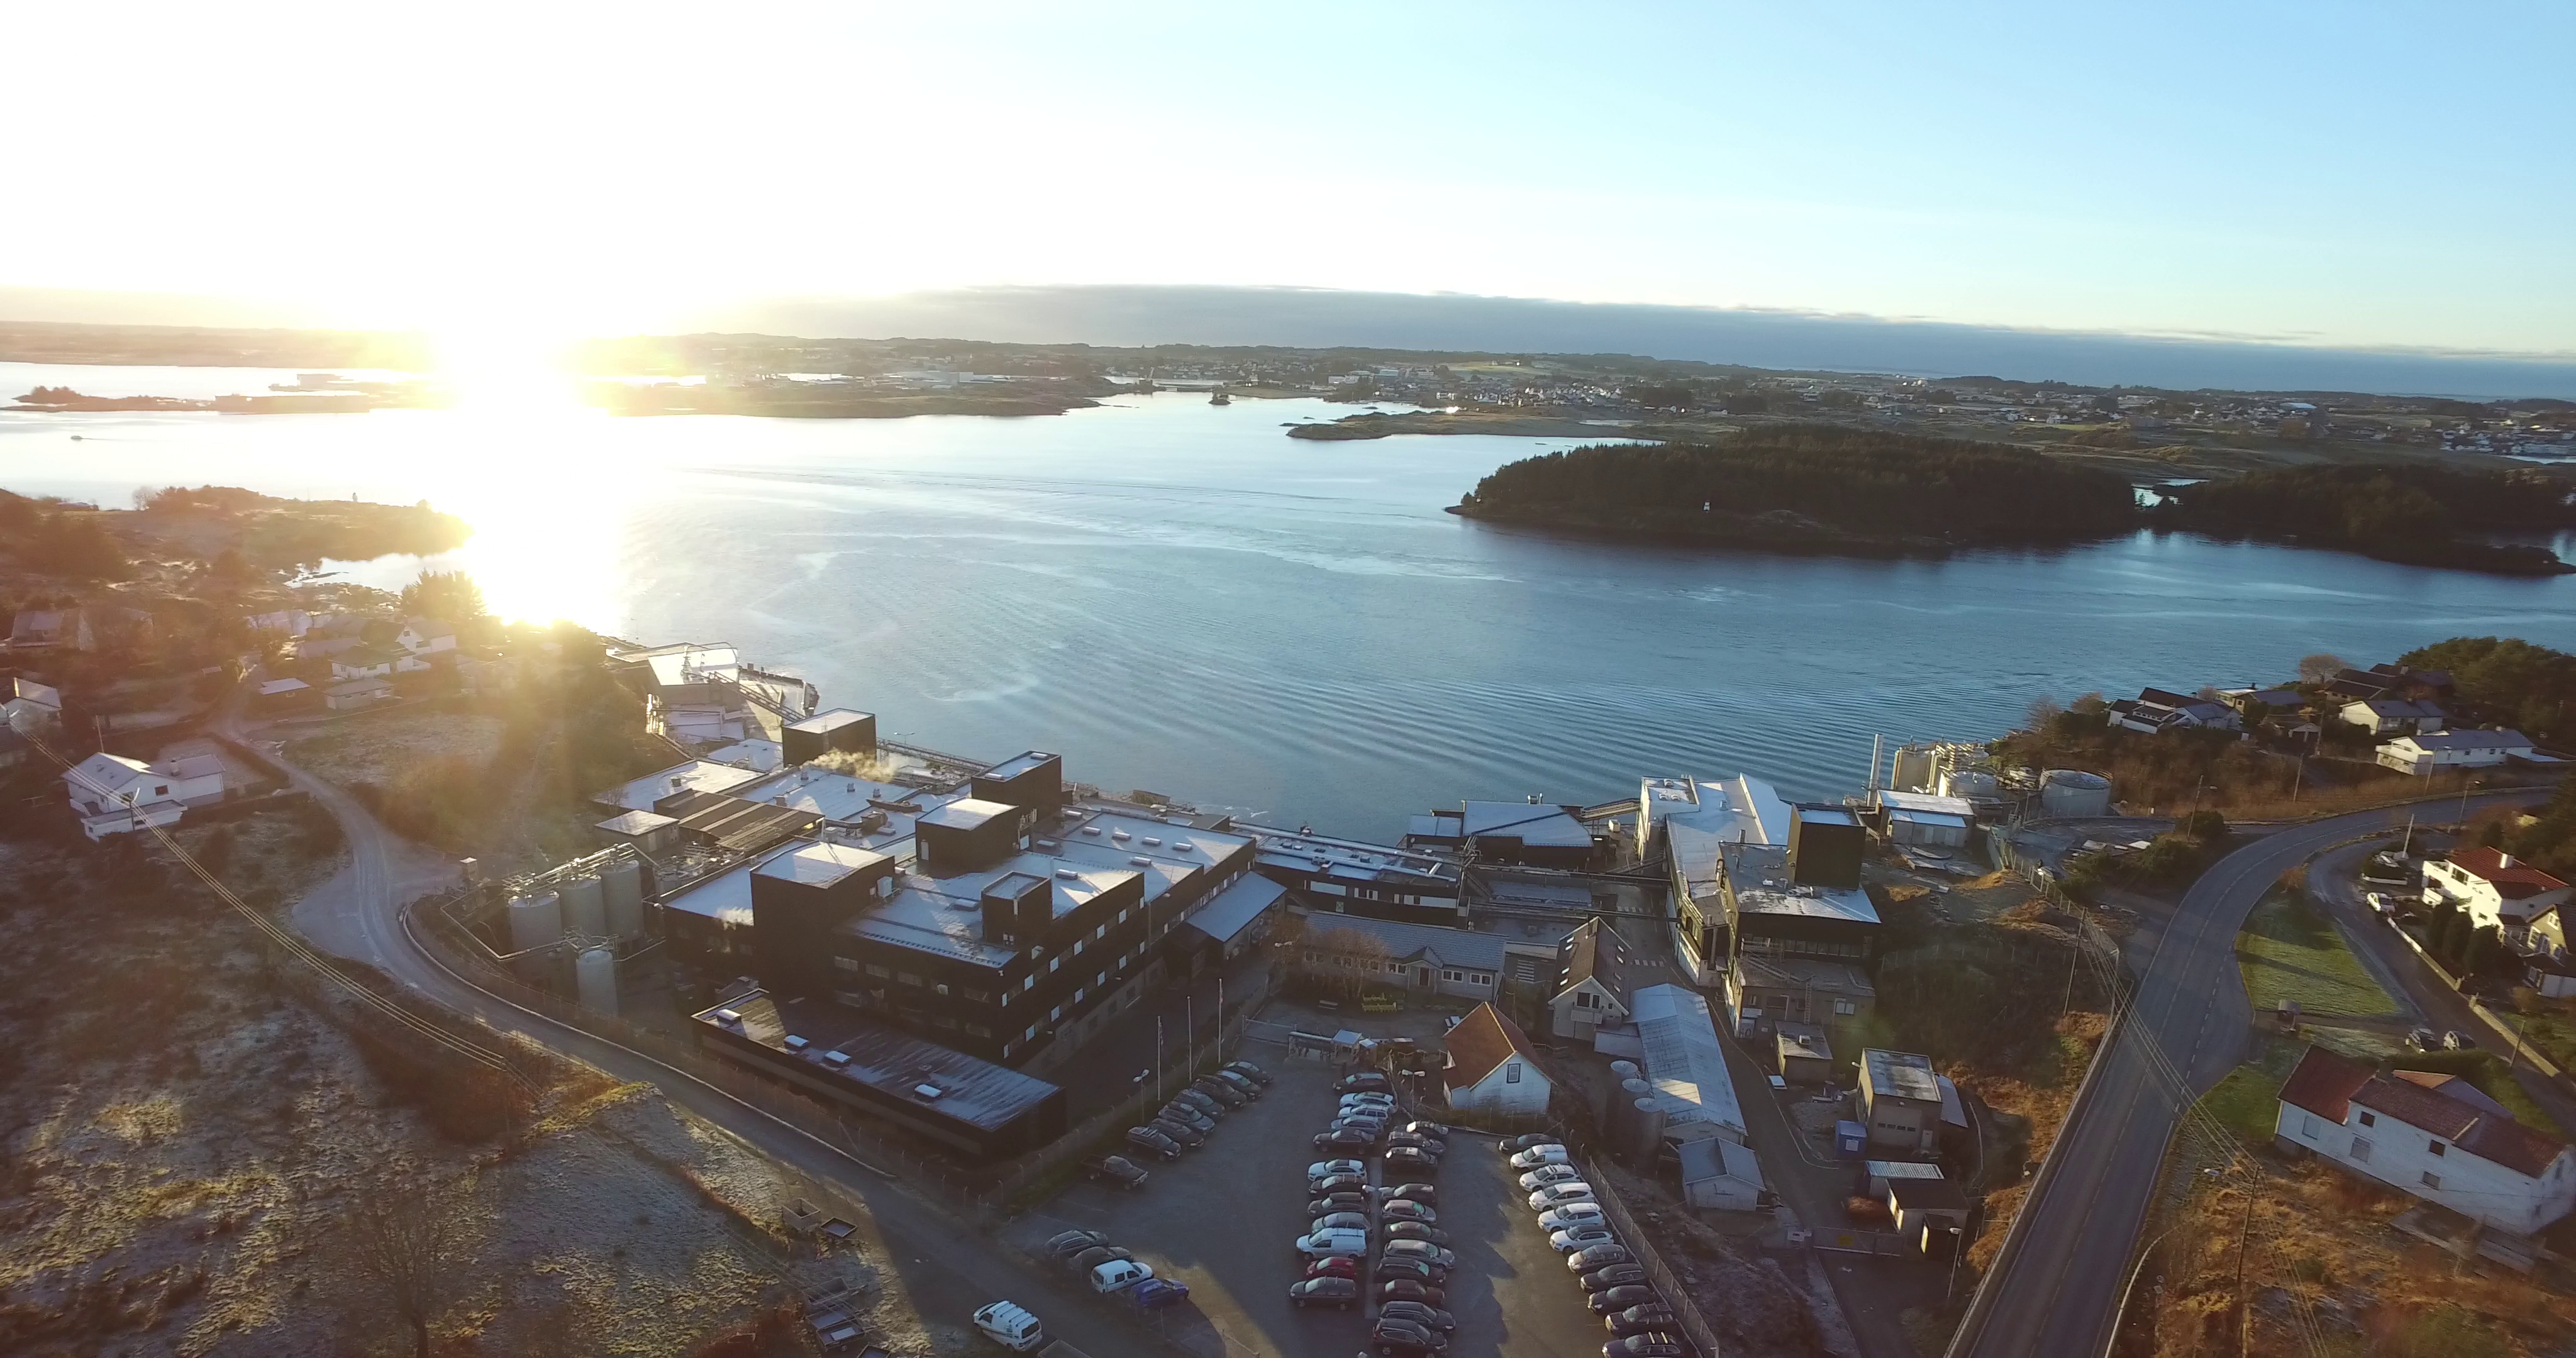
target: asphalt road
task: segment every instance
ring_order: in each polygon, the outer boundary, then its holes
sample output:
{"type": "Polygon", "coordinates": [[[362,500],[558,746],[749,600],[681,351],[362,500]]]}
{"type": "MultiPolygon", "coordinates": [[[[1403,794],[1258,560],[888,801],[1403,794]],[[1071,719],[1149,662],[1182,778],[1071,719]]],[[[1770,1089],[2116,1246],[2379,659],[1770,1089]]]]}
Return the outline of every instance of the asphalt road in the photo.
{"type": "MultiPolygon", "coordinates": [[[[2220,860],[2191,887],[2144,968],[2132,1008],[2101,1055],[1949,1351],[1953,1358],[2083,1358],[2102,1353],[2109,1343],[2126,1274],[2164,1153],[2183,1109],[2243,1059],[2249,1040],[2251,1011],[2234,958],[2233,942],[2251,909],[2282,873],[2341,841],[2406,824],[2410,808],[2397,807],[2331,818],[2278,830],[2220,860]]],[[[2542,800],[2550,789],[2521,789],[2469,799],[2472,807],[2542,800]]]]}
{"type": "MultiPolygon", "coordinates": [[[[352,880],[330,894],[311,934],[326,947],[372,965],[436,1003],[590,1064],[619,1079],[655,1085],[672,1103],[739,1137],[765,1155],[864,1206],[885,1246],[882,1262],[898,1276],[901,1290],[928,1321],[963,1329],[970,1311],[990,1300],[1007,1297],[1037,1312],[1051,1334],[1095,1355],[1136,1354],[1148,1343],[1130,1321],[1105,1308],[1085,1291],[961,1225],[956,1218],[832,1147],[683,1074],[629,1050],[509,1005],[447,973],[408,937],[399,910],[420,851],[395,837],[342,790],[279,759],[294,785],[332,813],[348,840],[352,880]]],[[[252,738],[229,713],[218,724],[235,740],[252,738]]]]}

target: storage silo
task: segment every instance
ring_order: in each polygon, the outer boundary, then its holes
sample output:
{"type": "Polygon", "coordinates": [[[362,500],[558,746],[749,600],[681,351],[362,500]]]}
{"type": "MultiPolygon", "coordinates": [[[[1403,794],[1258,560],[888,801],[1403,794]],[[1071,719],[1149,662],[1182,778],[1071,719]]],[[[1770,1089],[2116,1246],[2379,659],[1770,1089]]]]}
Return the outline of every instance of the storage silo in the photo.
{"type": "Polygon", "coordinates": [[[617,1014],[617,981],[615,956],[609,948],[602,946],[587,949],[579,955],[576,965],[576,988],[579,1001],[584,1007],[612,1015],[617,1014]]]}
{"type": "Polygon", "coordinates": [[[1623,1084],[1629,1080],[1639,1078],[1643,1072],[1634,1061],[1622,1058],[1613,1060],[1609,1065],[1614,1080],[1623,1084]]]}
{"type": "Polygon", "coordinates": [[[511,951],[522,952],[554,943],[563,936],[563,921],[559,895],[552,891],[542,891],[512,899],[507,910],[511,951]]]}
{"type": "Polygon", "coordinates": [[[2043,773],[2040,792],[2040,808],[2042,816],[2052,818],[2098,817],[2108,814],[2110,799],[2110,785],[2107,779],[2089,772],[2065,769],[2052,769],[2043,773]]]}
{"type": "Polygon", "coordinates": [[[1947,772],[1941,779],[1940,795],[1976,801],[1996,798],[1999,794],[1999,782],[1992,772],[1980,769],[1966,769],[1947,772]]]}
{"type": "Polygon", "coordinates": [[[1630,1121],[1630,1141],[1627,1147],[1632,1163],[1642,1171],[1651,1165],[1660,1149],[1668,1120],[1659,1101],[1652,1098],[1635,1100],[1630,1121]]]}
{"type": "Polygon", "coordinates": [[[586,939],[600,939],[608,936],[604,888],[597,877],[581,877],[562,882],[559,888],[563,906],[563,922],[568,935],[586,939]]]}
{"type": "Polygon", "coordinates": [[[621,858],[602,871],[601,881],[605,897],[607,931],[610,936],[625,938],[641,935],[644,927],[642,865],[633,858],[621,858]]]}

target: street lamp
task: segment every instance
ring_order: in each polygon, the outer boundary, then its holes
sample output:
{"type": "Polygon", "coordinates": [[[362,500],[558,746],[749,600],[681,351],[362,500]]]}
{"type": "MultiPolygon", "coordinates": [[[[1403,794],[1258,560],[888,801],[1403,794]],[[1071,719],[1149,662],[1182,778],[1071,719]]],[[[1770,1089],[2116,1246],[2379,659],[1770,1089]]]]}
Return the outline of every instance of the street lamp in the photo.
{"type": "Polygon", "coordinates": [[[2468,778],[2464,783],[2461,795],[2459,818],[2460,832],[2465,834],[2467,828],[2466,813],[2466,803],[2472,789],[2482,786],[2482,779],[2468,778]]]}
{"type": "Polygon", "coordinates": [[[1953,1257],[1948,1282],[1945,1288],[1945,1309],[1954,1302],[1956,1276],[1960,1259],[1965,1250],[1964,1227],[1957,1225],[1952,1225],[1945,1228],[1948,1234],[1953,1237],[1952,1252],[1953,1257]]]}

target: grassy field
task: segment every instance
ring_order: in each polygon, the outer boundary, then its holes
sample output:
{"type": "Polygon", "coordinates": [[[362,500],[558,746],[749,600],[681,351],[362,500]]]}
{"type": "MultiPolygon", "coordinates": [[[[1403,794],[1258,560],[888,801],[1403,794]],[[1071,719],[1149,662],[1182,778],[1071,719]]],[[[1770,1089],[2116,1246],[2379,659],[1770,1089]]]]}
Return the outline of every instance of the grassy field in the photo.
{"type": "Polygon", "coordinates": [[[2359,963],[2329,921],[2296,892],[2276,891],[2257,907],[2237,941],[2237,955],[2248,995],[2257,1014],[2272,1012],[2283,999],[2297,1002],[2303,1014],[2355,1016],[2387,1014],[2398,1006],[2359,963]]]}
{"type": "Polygon", "coordinates": [[[2302,1044],[2258,1033],[2258,1048],[2253,1059],[2232,1071],[2201,1099],[2201,1108],[2249,1145],[2258,1146],[2269,1142],[2275,1125],[2278,1091],[2305,1048],[2302,1044]]]}

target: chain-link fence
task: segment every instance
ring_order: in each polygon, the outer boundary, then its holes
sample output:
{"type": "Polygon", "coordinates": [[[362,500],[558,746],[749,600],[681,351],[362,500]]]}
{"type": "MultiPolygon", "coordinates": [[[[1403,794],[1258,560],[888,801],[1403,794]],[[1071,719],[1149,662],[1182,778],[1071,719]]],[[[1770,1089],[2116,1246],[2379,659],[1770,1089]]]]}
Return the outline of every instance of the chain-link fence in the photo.
{"type": "Polygon", "coordinates": [[[1676,1317],[1678,1330],[1707,1358],[1719,1358],[1721,1350],[1717,1336],[1689,1296],[1678,1277],[1649,1242],[1623,1200],[1607,1182],[1606,1176],[1594,1175],[1591,1187],[1609,1225],[1641,1266],[1676,1317]]]}

